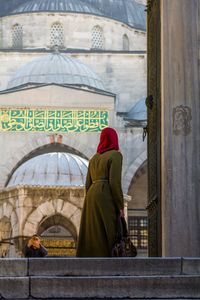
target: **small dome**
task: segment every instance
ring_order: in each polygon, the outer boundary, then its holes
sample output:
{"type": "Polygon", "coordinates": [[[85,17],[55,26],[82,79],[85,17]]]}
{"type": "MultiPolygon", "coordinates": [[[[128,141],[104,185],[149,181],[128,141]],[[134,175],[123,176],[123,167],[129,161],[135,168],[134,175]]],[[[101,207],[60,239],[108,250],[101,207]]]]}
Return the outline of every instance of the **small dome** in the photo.
{"type": "Polygon", "coordinates": [[[146,121],[147,119],[147,108],[145,103],[145,99],[142,99],[138,101],[127,114],[125,118],[123,119],[130,121],[146,121]]]}
{"type": "Polygon", "coordinates": [[[89,4],[84,3],[80,0],[33,0],[29,0],[24,3],[20,5],[14,10],[10,13],[14,14],[17,13],[39,12],[45,11],[62,12],[75,12],[93,14],[101,15],[100,11],[96,8],[89,4]]]}
{"type": "Polygon", "coordinates": [[[9,187],[13,186],[22,185],[28,185],[33,186],[37,185],[42,186],[84,186],[85,184],[86,177],[88,165],[88,161],[76,155],[70,153],[56,152],[39,155],[25,162],[16,169],[11,177],[7,186],[9,187]]]}
{"type": "Polygon", "coordinates": [[[19,69],[9,81],[7,87],[8,89],[17,87],[22,85],[29,84],[48,84],[52,83],[59,84],[66,84],[73,85],[84,86],[97,89],[104,90],[104,86],[103,82],[87,65],[83,64],[80,60],[57,53],[54,53],[35,59],[26,64],[19,69]]]}

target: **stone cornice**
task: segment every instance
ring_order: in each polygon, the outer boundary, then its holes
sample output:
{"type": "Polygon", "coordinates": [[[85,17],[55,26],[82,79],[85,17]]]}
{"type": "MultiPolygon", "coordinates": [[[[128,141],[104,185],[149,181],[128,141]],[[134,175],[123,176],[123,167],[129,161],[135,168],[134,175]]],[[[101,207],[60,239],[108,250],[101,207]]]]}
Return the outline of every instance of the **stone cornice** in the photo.
{"type": "Polygon", "coordinates": [[[76,187],[76,186],[67,187],[61,186],[37,186],[21,185],[17,185],[19,186],[5,188],[0,190],[0,201],[5,199],[6,198],[11,198],[22,196],[26,197],[27,196],[33,196],[31,195],[37,196],[41,196],[50,197],[54,198],[71,196],[80,197],[84,197],[85,192],[85,188],[80,186],[76,187]]]}

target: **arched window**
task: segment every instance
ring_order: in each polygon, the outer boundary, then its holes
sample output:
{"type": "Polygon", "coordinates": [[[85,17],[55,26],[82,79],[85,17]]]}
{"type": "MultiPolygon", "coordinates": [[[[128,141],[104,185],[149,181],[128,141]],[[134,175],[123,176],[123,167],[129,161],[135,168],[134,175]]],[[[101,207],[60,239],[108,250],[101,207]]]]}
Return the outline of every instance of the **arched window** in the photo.
{"type": "Polygon", "coordinates": [[[97,25],[98,26],[93,27],[92,32],[92,49],[103,49],[103,31],[101,27],[97,25]]]}
{"type": "Polygon", "coordinates": [[[123,50],[126,50],[124,51],[129,50],[129,39],[127,35],[125,33],[123,36],[123,50]]]}
{"type": "Polygon", "coordinates": [[[58,46],[62,48],[64,45],[64,40],[63,25],[59,23],[54,23],[54,25],[53,23],[51,27],[50,38],[50,43],[51,47],[58,46]]]}
{"type": "Polygon", "coordinates": [[[15,48],[20,48],[20,50],[23,46],[23,29],[21,25],[17,24],[15,24],[12,28],[12,47],[15,48]]]}

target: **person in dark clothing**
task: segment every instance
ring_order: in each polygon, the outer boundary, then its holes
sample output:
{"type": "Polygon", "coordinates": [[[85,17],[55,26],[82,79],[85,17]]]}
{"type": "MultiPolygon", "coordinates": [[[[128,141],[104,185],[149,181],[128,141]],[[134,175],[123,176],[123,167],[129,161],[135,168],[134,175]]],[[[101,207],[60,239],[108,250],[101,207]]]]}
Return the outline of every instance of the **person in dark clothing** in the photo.
{"type": "Polygon", "coordinates": [[[41,245],[40,240],[40,238],[36,235],[35,235],[30,239],[25,247],[24,252],[25,257],[45,257],[48,253],[45,247],[41,245]]]}
{"type": "Polygon", "coordinates": [[[119,151],[118,138],[117,132],[112,128],[108,127],[102,130],[99,143],[96,154],[90,159],[86,181],[86,194],[83,208],[79,233],[78,243],[76,257],[110,257],[112,252],[112,247],[116,238],[117,228],[117,215],[124,216],[124,201],[121,183],[122,159],[122,155],[119,151]]]}

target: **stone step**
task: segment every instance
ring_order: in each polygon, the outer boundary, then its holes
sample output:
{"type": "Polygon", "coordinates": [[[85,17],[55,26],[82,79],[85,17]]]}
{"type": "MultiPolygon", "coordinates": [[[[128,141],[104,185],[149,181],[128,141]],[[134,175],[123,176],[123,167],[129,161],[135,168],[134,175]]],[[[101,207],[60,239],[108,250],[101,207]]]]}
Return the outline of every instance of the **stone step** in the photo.
{"type": "Polygon", "coordinates": [[[49,276],[115,276],[123,276],[146,275],[177,275],[181,274],[181,259],[167,259],[163,260],[159,259],[145,259],[116,258],[112,259],[108,258],[73,258],[71,259],[47,259],[43,261],[42,269],[39,267],[40,261],[34,260],[33,259],[29,260],[29,274],[32,276],[44,275],[49,276]]]}
{"type": "Polygon", "coordinates": [[[21,299],[28,299],[30,294],[29,286],[30,282],[29,277],[0,277],[0,299],[12,299],[10,298],[16,299],[20,298],[21,299]]]}
{"type": "Polygon", "coordinates": [[[10,277],[24,277],[28,275],[28,259],[12,258],[1,258],[0,261],[0,277],[5,277],[3,276],[10,277]]]}
{"type": "Polygon", "coordinates": [[[200,258],[97,258],[37,258],[35,259],[0,259],[0,299],[63,299],[112,299],[110,298],[119,299],[138,299],[157,299],[161,298],[165,299],[191,299],[200,299],[200,258]]]}
{"type": "Polygon", "coordinates": [[[25,259],[0,259],[0,277],[7,276],[13,277],[38,276],[120,276],[136,276],[169,275],[200,275],[200,258],[43,258],[25,259]]]}
{"type": "Polygon", "coordinates": [[[70,277],[49,277],[45,276],[23,277],[17,277],[13,278],[5,277],[0,277],[0,298],[7,299],[59,299],[67,298],[76,299],[94,298],[103,299],[109,299],[113,298],[120,299],[139,299],[165,298],[170,299],[189,298],[200,299],[200,276],[195,275],[191,276],[186,275],[182,276],[116,276],[70,277]]]}
{"type": "Polygon", "coordinates": [[[87,297],[90,298],[94,297],[101,298],[109,298],[113,297],[118,298],[141,298],[143,299],[156,297],[154,298],[164,297],[168,298],[189,297],[200,298],[200,276],[122,276],[116,276],[114,277],[110,276],[96,277],[91,277],[31,277],[31,296],[35,298],[53,298],[57,297],[64,298],[83,298],[87,297]]]}

